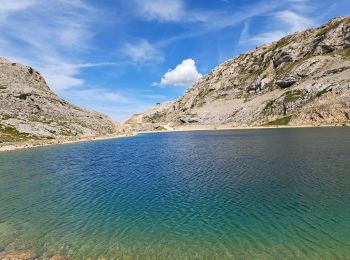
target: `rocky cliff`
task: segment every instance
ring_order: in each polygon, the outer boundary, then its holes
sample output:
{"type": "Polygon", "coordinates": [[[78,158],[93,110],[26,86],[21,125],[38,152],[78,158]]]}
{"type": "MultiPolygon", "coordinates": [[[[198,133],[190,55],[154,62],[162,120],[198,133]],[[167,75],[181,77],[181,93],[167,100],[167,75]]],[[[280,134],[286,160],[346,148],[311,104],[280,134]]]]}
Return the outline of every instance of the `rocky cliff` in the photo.
{"type": "Polygon", "coordinates": [[[4,59],[0,59],[0,142],[5,142],[20,141],[34,139],[50,139],[68,137],[86,137],[103,135],[113,133],[117,130],[115,124],[109,117],[99,113],[82,109],[63,100],[53,93],[47,85],[44,79],[37,71],[30,67],[10,62],[4,59]]]}
{"type": "Polygon", "coordinates": [[[254,50],[230,60],[219,66],[205,76],[197,83],[186,91],[184,95],[177,100],[156,106],[144,113],[135,115],[123,122],[124,129],[145,130],[208,126],[215,127],[234,127],[276,125],[317,125],[348,124],[350,120],[350,17],[339,17],[316,29],[310,29],[287,36],[278,41],[271,44],[261,46],[254,50]]]}

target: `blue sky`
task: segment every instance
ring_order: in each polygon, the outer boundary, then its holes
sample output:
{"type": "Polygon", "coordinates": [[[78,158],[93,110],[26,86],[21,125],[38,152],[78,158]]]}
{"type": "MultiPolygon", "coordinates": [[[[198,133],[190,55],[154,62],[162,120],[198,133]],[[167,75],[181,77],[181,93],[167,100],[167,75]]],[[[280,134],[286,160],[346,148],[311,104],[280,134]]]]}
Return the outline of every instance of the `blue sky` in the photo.
{"type": "Polygon", "coordinates": [[[35,67],[44,75],[51,88],[61,97],[77,105],[105,113],[117,120],[122,120],[134,113],[143,111],[156,103],[171,100],[179,96],[194,82],[224,61],[264,43],[268,43],[292,32],[320,25],[333,17],[350,14],[350,0],[265,0],[261,1],[245,0],[76,0],[0,0],[0,56],[35,67]]]}

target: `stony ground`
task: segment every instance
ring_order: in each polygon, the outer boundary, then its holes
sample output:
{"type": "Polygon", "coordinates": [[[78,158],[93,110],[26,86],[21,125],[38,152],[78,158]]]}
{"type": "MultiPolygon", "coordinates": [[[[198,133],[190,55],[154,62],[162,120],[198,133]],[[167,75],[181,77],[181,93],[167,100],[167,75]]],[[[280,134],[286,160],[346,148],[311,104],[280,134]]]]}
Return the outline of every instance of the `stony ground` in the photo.
{"type": "Polygon", "coordinates": [[[320,28],[307,30],[290,35],[277,42],[261,46],[254,50],[230,60],[219,66],[205,76],[177,100],[156,106],[145,113],[135,115],[124,122],[122,128],[132,130],[150,130],[177,129],[187,127],[196,127],[200,128],[204,126],[229,127],[242,127],[272,125],[291,125],[295,126],[308,125],[345,125],[350,123],[350,17],[340,17],[332,20],[320,28]]]}

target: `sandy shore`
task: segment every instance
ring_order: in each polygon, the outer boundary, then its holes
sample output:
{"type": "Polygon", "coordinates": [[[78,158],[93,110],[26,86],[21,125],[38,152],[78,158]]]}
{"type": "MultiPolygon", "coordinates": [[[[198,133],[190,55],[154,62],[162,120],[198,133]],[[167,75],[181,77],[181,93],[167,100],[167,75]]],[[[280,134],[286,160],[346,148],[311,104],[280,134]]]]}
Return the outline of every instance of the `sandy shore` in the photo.
{"type": "Polygon", "coordinates": [[[103,140],[119,138],[128,137],[135,135],[135,133],[117,133],[119,134],[114,134],[110,135],[94,137],[74,138],[55,139],[43,140],[32,140],[23,142],[5,143],[0,144],[0,152],[11,151],[13,150],[24,149],[53,145],[57,145],[74,143],[83,142],[87,142],[99,140],[103,140]]]}
{"type": "Polygon", "coordinates": [[[216,126],[211,125],[209,126],[184,126],[175,128],[167,127],[167,130],[157,131],[146,131],[125,133],[121,133],[103,136],[96,137],[76,138],[53,139],[47,140],[34,140],[22,142],[8,143],[4,143],[0,144],[0,152],[11,151],[13,150],[24,149],[53,145],[57,145],[74,143],[81,142],[89,142],[99,140],[103,140],[119,138],[134,136],[138,134],[147,133],[172,132],[195,131],[209,131],[232,130],[243,130],[266,129],[273,129],[296,128],[309,128],[340,127],[344,127],[341,125],[323,125],[317,126],[313,125],[293,126],[267,126],[245,127],[216,126]]]}

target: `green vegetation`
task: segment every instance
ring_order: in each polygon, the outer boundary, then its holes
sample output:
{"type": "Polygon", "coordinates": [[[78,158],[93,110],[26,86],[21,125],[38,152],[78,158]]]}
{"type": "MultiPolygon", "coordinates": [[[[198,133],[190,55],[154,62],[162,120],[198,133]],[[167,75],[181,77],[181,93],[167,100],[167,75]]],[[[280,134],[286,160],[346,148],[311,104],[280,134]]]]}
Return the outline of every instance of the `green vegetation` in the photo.
{"type": "Polygon", "coordinates": [[[328,87],[324,89],[319,91],[316,95],[317,98],[320,97],[325,94],[329,91],[330,87],[328,87]]]}
{"type": "Polygon", "coordinates": [[[265,125],[271,126],[280,125],[288,125],[291,119],[291,116],[286,116],[288,117],[284,117],[270,122],[265,125]]]}
{"type": "Polygon", "coordinates": [[[295,90],[291,91],[287,91],[284,95],[285,96],[283,101],[284,103],[288,103],[293,102],[299,99],[303,94],[304,93],[300,90],[295,90]]]}
{"type": "Polygon", "coordinates": [[[316,36],[323,36],[325,35],[332,30],[339,26],[343,21],[341,20],[336,22],[335,22],[332,24],[328,26],[324,26],[326,27],[320,29],[318,33],[317,32],[316,36]]]}
{"type": "Polygon", "coordinates": [[[62,103],[60,104],[64,106],[68,104],[69,103],[63,100],[59,100],[60,103],[62,103]]]}
{"type": "Polygon", "coordinates": [[[344,49],[340,49],[333,52],[332,54],[337,54],[343,56],[347,57],[346,58],[350,57],[350,48],[346,48],[344,49]]]}
{"type": "Polygon", "coordinates": [[[3,142],[14,142],[23,141],[33,138],[28,134],[24,133],[20,133],[16,128],[11,126],[5,127],[0,125],[0,141],[3,142]]]}
{"type": "Polygon", "coordinates": [[[287,46],[293,39],[293,36],[295,35],[289,35],[285,37],[278,41],[274,47],[273,51],[274,50],[287,46]]]}
{"type": "Polygon", "coordinates": [[[7,88],[6,86],[0,85],[0,90],[3,90],[7,88]]]}
{"type": "Polygon", "coordinates": [[[347,57],[350,57],[350,48],[345,48],[347,49],[342,50],[342,54],[347,57]]]}
{"type": "Polygon", "coordinates": [[[166,115],[166,113],[164,112],[156,112],[155,114],[148,118],[154,122],[158,122],[162,120],[166,115]]]}
{"type": "Polygon", "coordinates": [[[266,105],[264,109],[264,112],[272,108],[275,102],[275,100],[270,100],[266,105]]]}
{"type": "Polygon", "coordinates": [[[32,95],[29,93],[23,93],[18,96],[15,96],[18,98],[22,100],[26,100],[27,98],[28,97],[32,95]]]}
{"type": "Polygon", "coordinates": [[[12,118],[12,116],[7,114],[3,114],[2,116],[2,120],[7,120],[11,118],[12,118]]]}
{"type": "Polygon", "coordinates": [[[265,85],[265,89],[269,90],[273,90],[274,86],[274,80],[272,80],[265,85]]]}
{"type": "Polygon", "coordinates": [[[73,132],[71,130],[67,129],[64,129],[60,131],[60,134],[64,136],[74,136],[73,132]]]}

